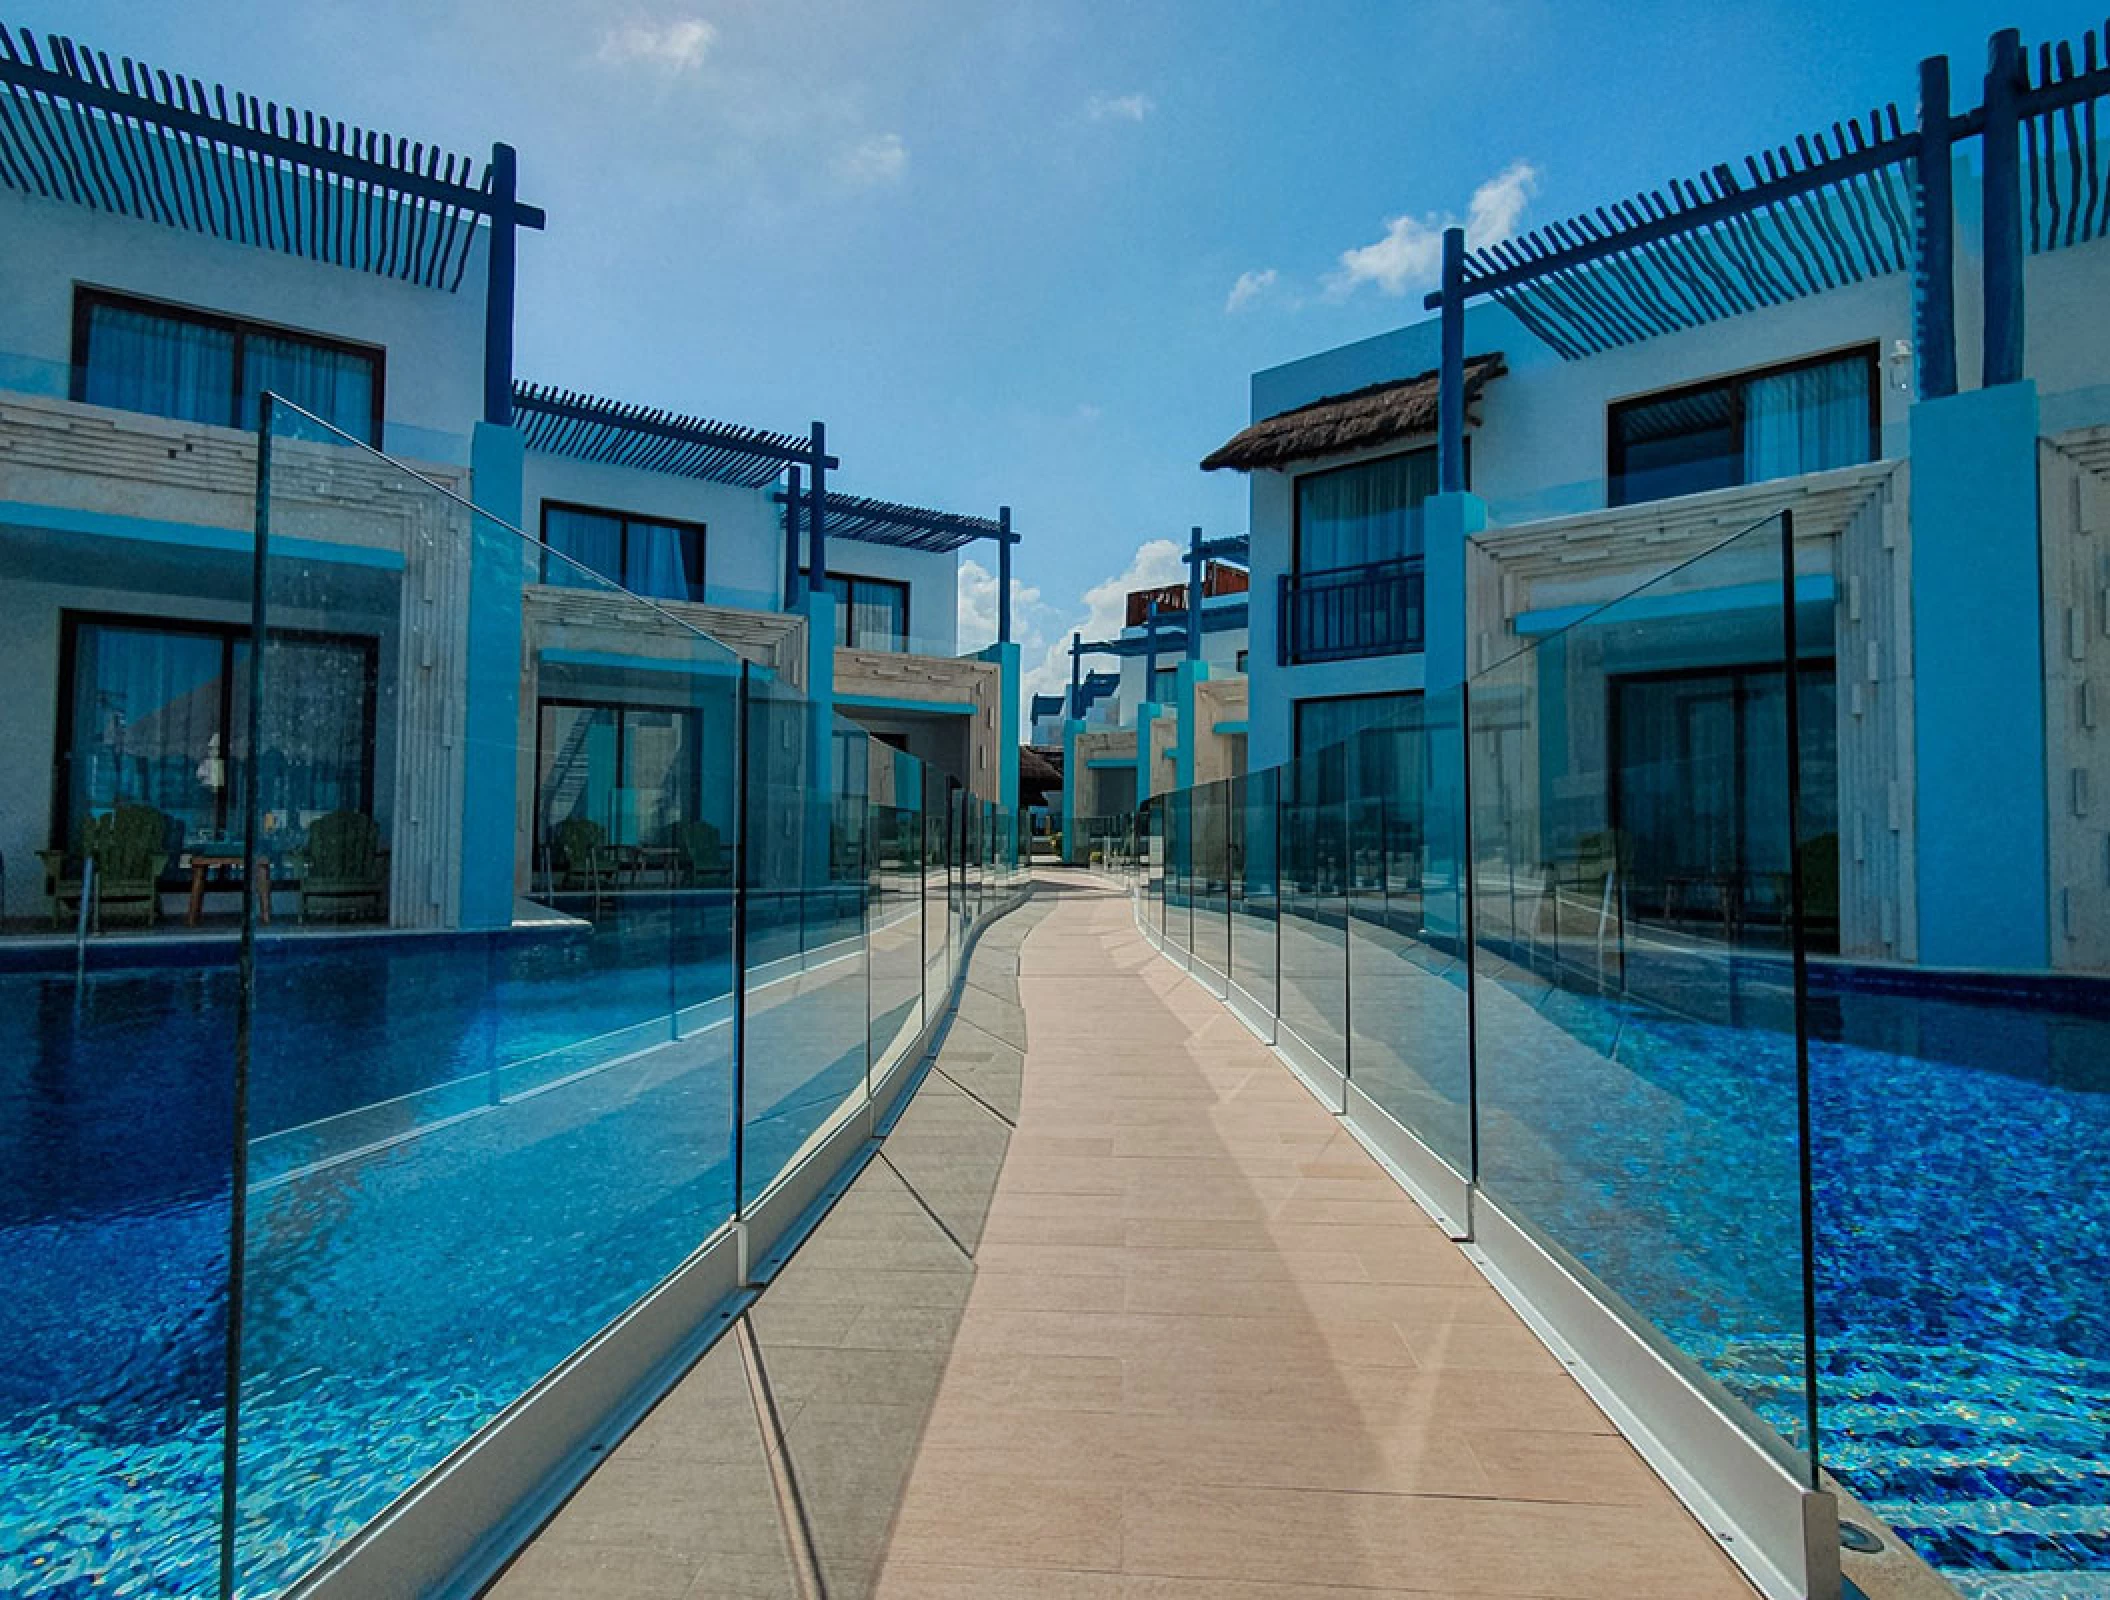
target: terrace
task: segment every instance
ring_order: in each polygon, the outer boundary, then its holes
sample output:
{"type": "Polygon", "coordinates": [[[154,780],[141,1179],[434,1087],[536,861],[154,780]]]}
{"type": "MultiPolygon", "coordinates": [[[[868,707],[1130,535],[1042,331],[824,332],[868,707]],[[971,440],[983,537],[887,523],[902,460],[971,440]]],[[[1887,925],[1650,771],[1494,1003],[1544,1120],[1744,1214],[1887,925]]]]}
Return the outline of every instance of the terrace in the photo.
{"type": "MultiPolygon", "coordinates": [[[[1822,814],[1819,761],[1894,775],[1919,748],[1896,684],[1908,469],[1891,460],[1483,529],[1430,550],[1424,643],[1456,666],[1404,714],[1278,765],[1211,776],[1194,738],[1170,792],[1068,821],[1080,871],[1025,873],[990,734],[961,735],[958,774],[898,746],[917,726],[1003,728],[1017,697],[1003,659],[937,662],[827,633],[830,536],[942,556],[1011,527],[832,491],[827,443],[514,388],[508,371],[475,438],[415,456],[262,389],[252,429],[141,417],[25,383],[0,402],[0,577],[31,588],[100,574],[178,613],[185,651],[76,609],[75,740],[16,729],[10,816],[80,791],[103,834],[52,874],[61,927],[0,949],[0,1014],[19,1043],[0,1076],[0,1253],[20,1290],[2,1305],[0,1589],[60,1594],[910,1597],[1841,1596],[2089,1594],[2102,1585],[2110,1032],[2099,982],[1909,972],[1916,852],[1887,812],[1822,814]],[[781,578],[798,611],[638,592],[488,502],[493,429],[519,421],[523,452],[766,492],[786,470],[781,578]],[[217,843],[222,936],[156,928],[164,857],[217,843]],[[1715,648],[1720,692],[1665,702],[1651,666],[1715,648]],[[1859,662],[1821,745],[1815,653],[1859,662]],[[579,785],[598,784],[620,825],[558,834],[579,785]],[[150,719],[198,724],[179,761],[145,763],[150,719]],[[1455,615],[1429,604],[1439,561],[1460,568],[1455,615]],[[277,899],[233,880],[298,858],[277,899]]],[[[2086,655],[2110,435],[2078,425],[2026,439],[2057,581],[2028,597],[2070,647],[2044,674],[2048,774],[2099,770],[2086,655]]],[[[1667,313],[1602,251],[1480,277],[1575,351],[1667,313]]],[[[455,282],[517,217],[503,158],[481,186],[395,171],[435,211],[482,195],[489,235],[440,231],[417,273],[455,282]]],[[[335,197],[378,176],[247,117],[199,135],[172,101],[167,120],[215,157],[243,138],[335,197]]],[[[1168,763],[1173,726],[1077,733],[1067,776],[1168,763]]],[[[1448,495],[1462,491],[1463,344],[1452,338],[1433,399],[1448,495]]],[[[1946,104],[1917,135],[1881,130],[1844,179],[1940,154],[1946,104]]],[[[1189,673],[1191,730],[1243,725],[1229,682],[1189,673]]],[[[94,64],[30,84],[32,110],[114,77],[94,64]]],[[[1631,246],[1671,274],[1679,231],[1644,222],[1631,246]]],[[[2051,837],[2078,883],[2086,832],[2051,837]]],[[[337,212],[357,240],[391,212],[337,212]]]]}

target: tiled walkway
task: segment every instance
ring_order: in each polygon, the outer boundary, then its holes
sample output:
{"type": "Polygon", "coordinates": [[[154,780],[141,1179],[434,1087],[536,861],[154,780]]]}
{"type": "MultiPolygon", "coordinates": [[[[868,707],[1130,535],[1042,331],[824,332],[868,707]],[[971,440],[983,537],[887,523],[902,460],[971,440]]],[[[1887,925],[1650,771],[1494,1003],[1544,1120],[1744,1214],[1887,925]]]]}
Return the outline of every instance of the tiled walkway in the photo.
{"type": "Polygon", "coordinates": [[[878,1591],[889,1600],[1273,1600],[1336,1596],[1748,1597],[1748,1585],[1506,1305],[1370,1157],[1222,1007],[1148,950],[1123,898],[1067,881],[1059,904],[1022,944],[1019,984],[1028,1042],[1018,1122],[975,1258],[976,1276],[908,1483],[878,1591]]]}
{"type": "Polygon", "coordinates": [[[1140,939],[1124,896],[1065,874],[983,937],[945,1051],[884,1149],[741,1323],[621,1446],[491,1592],[497,1600],[868,1600],[1372,1600],[1389,1595],[1556,1600],[1750,1600],[1753,1591],[1475,1270],[1266,1049],[1140,939]]]}

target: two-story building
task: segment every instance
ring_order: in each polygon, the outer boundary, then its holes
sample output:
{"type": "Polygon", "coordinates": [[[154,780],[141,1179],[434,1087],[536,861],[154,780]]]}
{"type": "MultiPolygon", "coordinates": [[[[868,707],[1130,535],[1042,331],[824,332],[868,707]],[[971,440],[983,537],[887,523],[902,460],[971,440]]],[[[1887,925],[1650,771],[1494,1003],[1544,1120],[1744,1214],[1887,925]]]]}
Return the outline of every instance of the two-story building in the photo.
{"type": "Polygon", "coordinates": [[[838,718],[1015,810],[1018,652],[1008,639],[965,659],[956,650],[958,550],[986,539],[1010,566],[1010,523],[842,493],[822,428],[778,433],[525,384],[513,372],[514,266],[520,235],[545,221],[516,195],[514,152],[498,145],[486,164],[229,96],[213,102],[101,73],[88,54],[0,64],[0,619],[11,762],[0,779],[1,916],[25,924],[51,917],[88,823],[123,806],[152,807],[167,826],[163,867],[143,919],[199,916],[237,890],[247,754],[247,659],[259,611],[277,692],[266,709],[262,864],[282,913],[295,909],[307,825],[334,812],[372,819],[388,855],[388,920],[404,926],[498,925],[562,871],[559,828],[585,822],[631,867],[657,859],[671,880],[689,823],[729,827],[731,774],[705,770],[704,699],[669,661],[721,651],[800,699],[817,729],[838,718]],[[282,399],[277,451],[260,482],[257,433],[266,393],[282,399]],[[263,509],[269,508],[269,567],[253,562],[263,509]]]}
{"type": "Polygon", "coordinates": [[[2110,436],[2110,324],[2093,311],[2110,291],[2101,212],[2077,200],[2099,152],[2054,138],[2056,82],[2022,105],[2026,156],[1987,157],[1946,113],[1946,78],[1923,135],[1944,157],[1923,173],[1898,122],[1754,164],[1748,191],[1722,167],[1704,179],[1470,256],[1454,236],[1438,317],[1255,374],[1251,424],[1201,464],[1249,474],[1251,487],[1250,758],[1257,769],[1340,745],[1360,730],[1413,719],[1419,703],[1654,580],[1653,626],[1603,644],[1602,704],[1566,706],[1558,770],[1607,773],[1611,791],[1577,828],[1619,843],[1637,897],[1696,880],[1734,886],[1787,871],[1773,826],[1719,777],[1768,760],[1782,656],[1778,575],[1723,561],[1664,576],[1765,518],[1792,513],[1802,735],[1804,880],[1824,899],[1811,930],[1852,957],[1947,966],[2110,969],[2110,840],[2102,815],[2110,740],[2095,709],[2110,692],[2110,565],[2101,538],[2110,436]],[[1645,773],[1698,770],[1712,776],[1675,796],[1649,792],[1645,773]],[[1450,377],[1457,482],[1444,482],[1441,420],[1450,377]]]}
{"type": "MultiPolygon", "coordinates": [[[[1066,813],[1071,820],[1124,817],[1154,794],[1244,773],[1247,735],[1245,677],[1248,667],[1248,576],[1244,538],[1204,540],[1198,527],[1190,537],[1188,581],[1129,591],[1120,633],[1101,641],[1071,640],[1074,704],[1065,723],[1066,813]],[[1088,656],[1114,658],[1113,691],[1103,701],[1089,695],[1080,663],[1088,656]]],[[[1071,860],[1084,860],[1088,841],[1071,825],[1078,842],[1068,851],[1071,860]]]]}

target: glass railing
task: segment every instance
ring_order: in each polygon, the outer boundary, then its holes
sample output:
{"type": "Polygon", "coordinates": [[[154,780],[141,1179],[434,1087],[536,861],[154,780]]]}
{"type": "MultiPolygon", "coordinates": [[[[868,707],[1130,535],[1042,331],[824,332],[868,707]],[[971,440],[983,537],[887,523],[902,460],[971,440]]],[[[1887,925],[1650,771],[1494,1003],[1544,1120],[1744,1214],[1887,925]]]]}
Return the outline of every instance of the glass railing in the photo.
{"type": "Polygon", "coordinates": [[[1511,653],[1463,687],[1421,697],[1406,715],[1279,767],[1152,799],[1136,826],[1152,863],[1137,885],[1138,913],[1175,956],[1221,990],[1362,1127],[1410,1134],[1423,1167],[1499,1211],[1600,1292],[1638,1334],[1705,1380],[1727,1416],[1814,1485],[1814,1369],[1801,1152],[1808,1106],[1801,897],[1837,836],[1817,805],[1791,815],[1797,753],[1831,745],[1828,727],[1791,736],[1804,676],[1783,671],[1793,621],[1810,661],[1830,655],[1829,603],[1786,605],[1785,520],[1774,516],[1641,589],[1511,653]]]}
{"type": "MultiPolygon", "coordinates": [[[[61,794],[84,808],[73,846],[50,853],[60,929],[0,946],[0,1012],[17,1042],[0,1083],[1,1253],[20,1287],[0,1315],[13,1375],[0,1391],[0,1472],[18,1492],[0,1527],[0,1591],[272,1596],[295,1582],[792,1178],[869,1102],[943,1007],[978,919],[1002,907],[1020,879],[1010,816],[839,718],[654,604],[576,572],[605,604],[552,623],[520,606],[541,547],[457,493],[276,402],[251,484],[259,534],[177,565],[112,548],[94,571],[96,633],[75,642],[75,689],[90,705],[61,794]],[[187,872],[211,915],[192,928],[169,879],[187,872]]],[[[0,545],[72,582],[33,532],[8,529],[0,545]]]]}

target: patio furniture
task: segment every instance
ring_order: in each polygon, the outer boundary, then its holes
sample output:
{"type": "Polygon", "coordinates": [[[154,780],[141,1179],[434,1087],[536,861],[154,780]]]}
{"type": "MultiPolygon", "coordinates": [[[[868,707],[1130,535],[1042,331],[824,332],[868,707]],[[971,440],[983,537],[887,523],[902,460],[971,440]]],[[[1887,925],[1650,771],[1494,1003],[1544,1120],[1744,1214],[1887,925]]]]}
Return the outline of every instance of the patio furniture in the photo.
{"type": "Polygon", "coordinates": [[[681,824],[675,832],[682,856],[686,881],[690,887],[721,887],[730,885],[731,873],[719,830],[710,822],[698,820],[681,824]]]}
{"type": "Polygon", "coordinates": [[[607,843],[605,831],[599,823],[584,818],[570,818],[556,825],[554,835],[559,875],[558,892],[588,892],[597,896],[616,885],[620,864],[617,849],[607,843]]]}
{"type": "Polygon", "coordinates": [[[93,887],[89,892],[90,929],[99,931],[105,918],[135,921],[151,928],[158,918],[158,879],[172,858],[167,844],[172,820],[154,806],[123,804],[108,814],[89,818],[82,826],[79,858],[61,850],[40,851],[55,928],[64,928],[69,909],[77,915],[82,899],[85,873],[72,870],[76,860],[94,863],[93,887]]]}
{"type": "MultiPolygon", "coordinates": [[[[246,893],[253,875],[246,871],[242,854],[236,850],[221,847],[195,849],[184,854],[182,864],[189,872],[190,884],[185,917],[185,926],[196,927],[202,921],[204,901],[210,875],[216,872],[238,874],[238,887],[246,893]]],[[[267,924],[271,921],[269,867],[259,858],[257,865],[262,871],[257,879],[260,920],[267,924]]]]}
{"type": "MultiPolygon", "coordinates": [[[[318,818],[309,828],[305,845],[293,859],[299,870],[299,918],[303,923],[313,918],[379,918],[383,914],[387,875],[386,851],[377,822],[362,812],[340,809],[318,818]]],[[[268,889],[264,901],[268,921],[268,889]]]]}

